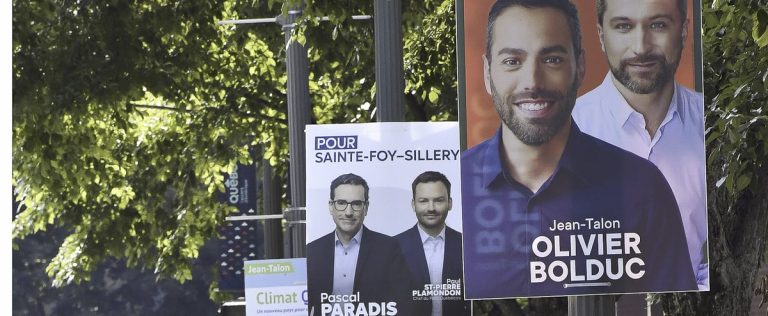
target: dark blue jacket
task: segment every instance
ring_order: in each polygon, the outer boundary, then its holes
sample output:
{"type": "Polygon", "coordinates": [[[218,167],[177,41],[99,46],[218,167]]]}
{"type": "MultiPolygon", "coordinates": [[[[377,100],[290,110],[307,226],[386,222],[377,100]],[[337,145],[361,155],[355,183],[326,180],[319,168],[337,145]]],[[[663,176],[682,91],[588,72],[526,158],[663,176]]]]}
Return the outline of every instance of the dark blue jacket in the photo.
{"type": "MultiPolygon", "coordinates": [[[[425,284],[430,284],[430,278],[422,241],[417,226],[415,226],[399,234],[395,237],[399,242],[408,267],[411,273],[412,285],[412,290],[423,290],[425,284]]],[[[463,287],[462,256],[462,234],[446,225],[445,236],[445,247],[442,277],[442,283],[445,284],[447,279],[456,280],[461,279],[462,289],[463,287]]],[[[443,301],[443,316],[453,316],[470,315],[470,301],[447,299],[443,301]]],[[[432,305],[431,300],[419,300],[414,302],[414,315],[431,315],[432,305]]]]}
{"type": "MultiPolygon", "coordinates": [[[[397,241],[392,237],[370,230],[364,226],[356,268],[353,293],[360,292],[362,302],[397,302],[398,315],[413,315],[410,311],[412,305],[409,291],[410,277],[403,256],[397,241]]],[[[335,231],[307,244],[307,260],[309,303],[309,310],[315,309],[315,315],[320,315],[320,293],[331,293],[333,288],[335,231]]]]}

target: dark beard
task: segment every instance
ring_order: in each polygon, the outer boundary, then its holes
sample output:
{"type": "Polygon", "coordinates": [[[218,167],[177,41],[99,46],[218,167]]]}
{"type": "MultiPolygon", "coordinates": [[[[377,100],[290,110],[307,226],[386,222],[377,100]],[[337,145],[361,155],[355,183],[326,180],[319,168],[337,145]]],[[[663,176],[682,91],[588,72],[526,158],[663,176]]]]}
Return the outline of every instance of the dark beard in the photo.
{"type": "Polygon", "coordinates": [[[559,91],[543,90],[510,95],[504,101],[499,95],[492,81],[491,83],[492,97],[496,109],[502,121],[518,139],[527,145],[534,146],[538,146],[548,142],[558,133],[570,118],[575,102],[579,82],[575,81],[565,96],[559,91]],[[561,106],[552,118],[548,119],[534,119],[526,121],[515,116],[513,109],[516,100],[532,98],[535,99],[541,97],[553,100],[561,101],[561,106]]]}
{"type": "Polygon", "coordinates": [[[631,59],[621,60],[618,69],[610,64],[610,68],[613,75],[621,84],[634,93],[641,94],[647,94],[658,91],[673,79],[675,73],[679,63],[682,50],[680,50],[675,61],[669,64],[665,57],[657,54],[647,54],[638,56],[631,59]],[[634,80],[627,70],[628,64],[635,63],[651,62],[652,60],[660,64],[661,68],[655,75],[641,76],[647,83],[634,80]]]}

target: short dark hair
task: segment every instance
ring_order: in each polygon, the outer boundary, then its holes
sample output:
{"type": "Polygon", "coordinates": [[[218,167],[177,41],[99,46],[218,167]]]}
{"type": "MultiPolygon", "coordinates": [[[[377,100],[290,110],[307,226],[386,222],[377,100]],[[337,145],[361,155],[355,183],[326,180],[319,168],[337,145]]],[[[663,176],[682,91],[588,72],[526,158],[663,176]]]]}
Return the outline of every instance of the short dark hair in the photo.
{"type": "Polygon", "coordinates": [[[567,0],[498,0],[493,5],[489,13],[488,19],[486,39],[486,57],[489,63],[492,58],[491,50],[493,42],[493,34],[496,20],[501,13],[508,8],[515,6],[521,6],[527,8],[553,8],[559,10],[567,17],[567,21],[570,29],[571,37],[575,56],[579,57],[582,49],[580,24],[577,10],[574,4],[567,0]]]}
{"type": "MultiPolygon", "coordinates": [[[[602,26],[603,24],[604,16],[606,9],[606,0],[597,0],[596,3],[597,14],[598,24],[602,26]]],[[[681,18],[681,24],[687,17],[687,0],[677,0],[678,11],[679,11],[681,18]]]]}
{"type": "Polygon", "coordinates": [[[415,194],[416,186],[421,183],[438,182],[442,182],[445,186],[447,190],[448,196],[450,199],[451,191],[451,184],[445,175],[439,172],[433,171],[426,171],[419,175],[415,178],[412,184],[412,190],[413,198],[415,198],[415,194]]]}
{"type": "Polygon", "coordinates": [[[361,177],[355,174],[349,173],[347,174],[343,174],[334,179],[331,183],[330,188],[330,199],[334,201],[335,194],[335,190],[338,186],[346,184],[349,185],[359,185],[363,186],[364,190],[364,195],[365,201],[368,201],[369,195],[369,188],[367,182],[361,177]]]}

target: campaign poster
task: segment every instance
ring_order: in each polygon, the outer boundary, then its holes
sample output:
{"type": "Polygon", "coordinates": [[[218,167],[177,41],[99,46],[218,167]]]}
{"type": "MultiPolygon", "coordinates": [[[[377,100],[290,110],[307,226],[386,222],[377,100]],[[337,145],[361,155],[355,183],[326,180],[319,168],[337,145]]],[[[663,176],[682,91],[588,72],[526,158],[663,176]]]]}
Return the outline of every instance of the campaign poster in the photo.
{"type": "Polygon", "coordinates": [[[459,157],[459,131],[457,122],[394,122],[355,124],[308,125],[306,129],[307,149],[307,258],[310,315],[334,316],[352,315],[430,315],[434,311],[442,311],[442,315],[471,315],[469,302],[463,300],[461,245],[462,232],[459,157]]]}
{"type": "Polygon", "coordinates": [[[244,274],[246,309],[246,316],[266,316],[270,315],[281,316],[308,316],[307,308],[308,304],[307,290],[306,263],[306,258],[296,258],[294,259],[277,259],[244,261],[244,274]]]}
{"type": "Polygon", "coordinates": [[[461,166],[464,240],[465,298],[470,299],[657,292],[702,291],[709,290],[703,99],[701,92],[700,1],[589,0],[529,1],[457,0],[460,123],[462,142],[461,166]]]}

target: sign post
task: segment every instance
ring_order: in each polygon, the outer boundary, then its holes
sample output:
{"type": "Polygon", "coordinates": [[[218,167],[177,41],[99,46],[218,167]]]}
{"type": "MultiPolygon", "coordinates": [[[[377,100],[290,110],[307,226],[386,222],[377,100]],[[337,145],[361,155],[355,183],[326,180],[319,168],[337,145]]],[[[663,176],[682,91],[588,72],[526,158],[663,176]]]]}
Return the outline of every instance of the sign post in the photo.
{"type": "Polygon", "coordinates": [[[377,122],[399,122],[404,120],[404,95],[402,24],[401,0],[374,0],[374,14],[375,58],[376,94],[377,122]]]}
{"type": "MultiPolygon", "coordinates": [[[[285,37],[286,49],[288,106],[289,144],[290,168],[290,189],[291,207],[296,208],[301,208],[305,206],[306,194],[305,190],[306,172],[305,147],[305,138],[304,129],[310,121],[311,110],[308,79],[309,65],[306,48],[298,42],[291,39],[291,35],[294,23],[302,12],[299,8],[293,8],[288,11],[285,21],[281,22],[285,37]]],[[[305,247],[293,247],[291,256],[295,258],[305,257],[305,247]]],[[[303,225],[299,225],[300,229],[292,238],[303,239],[305,229],[303,225]]],[[[304,244],[302,239],[292,244],[295,246],[304,244]]]]}

